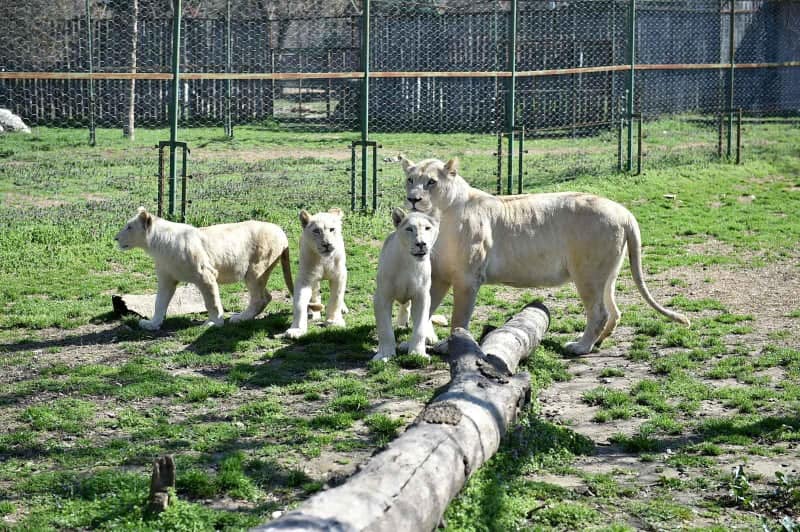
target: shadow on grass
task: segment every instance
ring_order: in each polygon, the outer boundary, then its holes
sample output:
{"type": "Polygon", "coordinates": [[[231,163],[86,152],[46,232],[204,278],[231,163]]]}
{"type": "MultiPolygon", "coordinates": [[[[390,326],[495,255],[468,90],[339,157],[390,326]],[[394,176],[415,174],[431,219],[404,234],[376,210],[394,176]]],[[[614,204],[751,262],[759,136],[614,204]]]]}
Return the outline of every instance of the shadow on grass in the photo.
{"type": "Polygon", "coordinates": [[[368,343],[374,327],[370,325],[360,325],[355,327],[345,328],[314,329],[294,343],[275,350],[269,358],[255,363],[240,364],[235,367],[245,376],[237,381],[240,385],[263,387],[277,385],[284,385],[305,380],[309,372],[316,370],[335,369],[344,371],[364,367],[372,355],[368,343]]]}
{"type": "Polygon", "coordinates": [[[113,328],[81,334],[74,334],[63,337],[41,340],[24,339],[17,342],[0,345],[0,354],[27,351],[44,350],[56,348],[79,346],[113,344],[118,342],[144,339],[149,336],[144,332],[133,329],[123,322],[113,328]]]}
{"type": "MultiPolygon", "coordinates": [[[[257,319],[236,323],[227,322],[221,327],[208,327],[187,346],[186,350],[202,355],[213,352],[222,353],[231,353],[236,352],[239,345],[256,337],[272,337],[288,329],[291,323],[291,311],[280,311],[279,312],[269,313],[257,319]]],[[[167,330],[179,329],[179,323],[177,319],[171,319],[167,330]]],[[[196,324],[191,322],[187,327],[196,324]]]]}

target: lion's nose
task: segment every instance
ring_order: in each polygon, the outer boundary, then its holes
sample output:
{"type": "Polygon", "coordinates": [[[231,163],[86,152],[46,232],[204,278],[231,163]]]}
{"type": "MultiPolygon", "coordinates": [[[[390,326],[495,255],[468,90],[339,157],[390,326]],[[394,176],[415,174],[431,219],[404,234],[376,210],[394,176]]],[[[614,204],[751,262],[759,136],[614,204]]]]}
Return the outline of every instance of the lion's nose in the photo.
{"type": "Polygon", "coordinates": [[[114,237],[114,240],[116,241],[120,240],[119,239],[118,235],[114,237]]]}
{"type": "Polygon", "coordinates": [[[411,204],[412,208],[414,208],[416,203],[420,201],[420,198],[417,198],[407,197],[407,201],[411,204]]]}

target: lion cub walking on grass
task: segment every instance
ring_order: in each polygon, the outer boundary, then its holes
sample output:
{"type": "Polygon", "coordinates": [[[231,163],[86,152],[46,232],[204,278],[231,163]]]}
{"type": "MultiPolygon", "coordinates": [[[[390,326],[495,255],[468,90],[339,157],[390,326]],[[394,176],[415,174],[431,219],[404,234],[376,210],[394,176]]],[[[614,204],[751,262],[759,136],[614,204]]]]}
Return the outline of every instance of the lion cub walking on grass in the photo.
{"type": "Polygon", "coordinates": [[[208,313],[207,325],[219,326],[224,323],[223,310],[217,285],[244,281],[249,291],[249,302],[245,311],[231,316],[230,321],[235,322],[253,319],[262,312],[272,298],[265,286],[273,269],[280,260],[285,282],[289,291],[293,291],[288,244],[288,240],[283,230],[275,224],[257,221],[215,225],[199,228],[186,224],[171,222],[152,215],[141,206],[136,214],[115,237],[121,250],[140,247],[154,259],[158,282],[158,289],[153,317],[149,320],[140,320],[139,325],[147,330],[158,330],[164,319],[178,282],[188,282],[196,285],[203,296],[208,313]]]}
{"type": "Polygon", "coordinates": [[[297,289],[294,293],[293,304],[293,326],[284,333],[290,338],[298,338],[307,332],[309,311],[314,315],[321,307],[319,291],[320,280],[328,280],[330,284],[330,295],[326,310],[326,325],[345,326],[342,314],[348,312],[344,302],[344,295],[347,279],[346,259],[341,229],[343,214],[339,208],[333,208],[328,211],[311,216],[306,210],[301,210],[299,216],[303,230],[300,242],[299,268],[297,275],[297,289]]]}
{"type": "Polygon", "coordinates": [[[419,212],[405,213],[401,208],[394,208],[392,218],[396,230],[386,238],[379,257],[376,291],[373,300],[379,346],[373,360],[385,360],[395,355],[396,345],[392,323],[392,307],[395,300],[401,303],[397,326],[405,326],[408,320],[409,308],[413,321],[413,328],[407,352],[425,355],[425,343],[438,341],[429,318],[430,306],[431,268],[430,253],[438,236],[439,224],[434,218],[419,212]]]}

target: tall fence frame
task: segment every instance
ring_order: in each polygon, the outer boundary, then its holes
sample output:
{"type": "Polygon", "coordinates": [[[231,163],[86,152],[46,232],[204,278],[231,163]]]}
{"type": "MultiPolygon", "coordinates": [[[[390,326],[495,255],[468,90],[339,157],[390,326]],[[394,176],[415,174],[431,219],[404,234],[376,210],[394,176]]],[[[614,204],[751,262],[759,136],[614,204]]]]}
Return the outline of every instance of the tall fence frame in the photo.
{"type": "MultiPolygon", "coordinates": [[[[512,192],[512,173],[516,131],[532,137],[621,128],[626,130],[623,169],[633,171],[635,116],[654,117],[660,112],[648,108],[648,76],[698,76],[712,79],[721,94],[715,103],[704,103],[682,110],[725,117],[725,155],[733,157],[736,112],[797,113],[800,109],[800,96],[790,91],[787,104],[748,105],[741,96],[751,89],[741,79],[756,71],[769,79],[775,71],[784,77],[777,92],[792,90],[800,79],[800,48],[785,37],[773,47],[789,46],[788,53],[740,53],[746,36],[744,27],[759,17],[773,21],[797,16],[788,31],[800,30],[800,1],[753,0],[706,0],[696,3],[679,0],[614,0],[565,2],[554,0],[511,0],[499,3],[478,2],[476,9],[463,14],[446,2],[430,4],[431,10],[408,15],[402,9],[423,4],[398,0],[390,10],[384,0],[371,13],[369,0],[353,3],[354,11],[336,18],[335,23],[345,27],[338,35],[350,34],[350,43],[333,43],[316,66],[303,68],[303,52],[297,52],[299,67],[282,68],[276,65],[283,52],[272,47],[275,32],[302,19],[263,19],[267,39],[253,42],[269,43],[271,70],[235,68],[233,52],[248,53],[232,25],[243,27],[244,19],[233,18],[230,0],[226,0],[217,18],[197,18],[191,23],[209,21],[217,34],[223,30],[224,65],[193,69],[196,42],[181,42],[181,0],[170,0],[173,35],[170,44],[171,65],[136,65],[136,32],[132,64],[120,69],[98,66],[98,33],[113,39],[113,32],[97,30],[110,19],[98,20],[91,15],[97,6],[86,0],[84,18],[73,23],[84,34],[88,52],[79,52],[80,71],[22,69],[0,55],[0,104],[29,116],[22,103],[14,100],[14,84],[31,84],[35,93],[37,82],[86,82],[89,100],[85,115],[72,112],[77,124],[88,126],[90,143],[96,143],[95,131],[102,121],[97,112],[99,104],[106,110],[108,97],[97,103],[97,83],[130,82],[169,83],[170,167],[170,213],[175,208],[175,147],[178,129],[188,122],[190,95],[185,92],[190,83],[225,84],[213,106],[198,96],[196,107],[212,109],[202,118],[223,126],[226,135],[233,137],[235,125],[248,122],[234,113],[237,100],[232,84],[272,84],[263,112],[275,115],[276,90],[296,89],[299,121],[303,123],[304,98],[325,94],[328,120],[333,125],[339,108],[344,118],[333,127],[360,132],[362,183],[366,183],[370,131],[410,130],[441,127],[443,131],[474,130],[506,135],[507,194],[512,192]],[[417,31],[416,54],[431,53],[422,41],[438,27],[449,31],[450,39],[484,43],[472,47],[477,55],[486,56],[478,69],[437,69],[435,65],[458,66],[458,59],[435,57],[418,70],[382,68],[399,62],[387,54],[397,54],[392,45],[370,34],[371,30],[402,37],[408,33],[392,30],[393,25],[417,31]],[[656,62],[648,51],[649,26],[663,23],[673,11],[676,26],[693,27],[689,17],[698,12],[718,35],[718,51],[709,46],[703,58],[718,61],[688,60],[701,57],[689,48],[669,61],[656,62]],[[469,110],[477,102],[487,107],[468,120],[444,116],[454,105],[424,108],[420,94],[427,92],[430,101],[459,98],[449,93],[451,87],[480,87],[459,108],[469,110]],[[563,98],[547,103],[548,93],[573,91],[577,99],[585,83],[600,83],[594,94],[607,94],[599,106],[588,91],[566,112],[563,98]],[[568,17],[585,25],[604,15],[606,39],[582,38],[576,21],[570,31],[568,17]],[[399,86],[404,96],[370,114],[378,101],[373,87],[386,93],[399,86]],[[541,68],[552,58],[534,58],[542,43],[554,50],[555,61],[572,65],[541,68]],[[385,108],[395,104],[399,107],[417,106],[398,122],[385,108]],[[331,94],[335,83],[340,94],[336,110],[331,111],[331,94]],[[494,82],[493,94],[482,89],[486,81],[494,82]],[[551,117],[572,112],[572,118],[559,121],[551,117]],[[562,36],[572,31],[571,51],[563,52],[571,43],[562,36]],[[548,37],[535,41],[548,23],[548,37]],[[601,113],[592,123],[584,115],[601,113]],[[459,26],[454,30],[447,28],[447,20],[459,26]],[[453,119],[454,126],[443,126],[445,119],[453,119]],[[359,59],[358,68],[352,68],[355,54],[359,59]],[[417,97],[411,104],[401,103],[417,97]]],[[[34,124],[60,123],[59,111],[41,112],[41,103],[34,113],[34,124]]],[[[442,38],[442,56],[462,54],[442,38]]],[[[152,31],[150,21],[134,12],[132,20],[146,22],[144,31],[152,31]]],[[[366,193],[362,190],[361,209],[366,209],[366,193]]]]}

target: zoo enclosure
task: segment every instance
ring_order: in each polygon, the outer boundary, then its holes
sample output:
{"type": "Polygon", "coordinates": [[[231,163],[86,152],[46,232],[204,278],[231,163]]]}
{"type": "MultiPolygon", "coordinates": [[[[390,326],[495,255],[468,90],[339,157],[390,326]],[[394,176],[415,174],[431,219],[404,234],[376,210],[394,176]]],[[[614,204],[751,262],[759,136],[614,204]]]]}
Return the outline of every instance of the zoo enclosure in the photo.
{"type": "Polygon", "coordinates": [[[669,136],[682,136],[680,147],[647,153],[649,160],[733,155],[734,115],[740,108],[749,116],[797,116],[800,106],[800,3],[796,0],[525,0],[496,1],[312,0],[293,2],[230,0],[43,1],[3,4],[0,13],[0,104],[23,116],[32,126],[87,127],[93,140],[95,128],[120,128],[133,137],[136,127],[174,127],[170,142],[174,154],[177,127],[221,127],[231,137],[238,125],[255,124],[360,132],[362,179],[366,179],[369,132],[461,132],[498,135],[498,191],[505,172],[509,192],[520,146],[516,141],[553,137],[596,137],[603,142],[603,157],[588,152],[571,154],[577,167],[633,167],[637,124],[667,117],[674,122],[669,136]]]}

